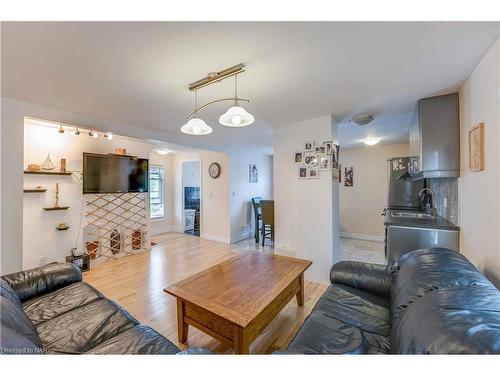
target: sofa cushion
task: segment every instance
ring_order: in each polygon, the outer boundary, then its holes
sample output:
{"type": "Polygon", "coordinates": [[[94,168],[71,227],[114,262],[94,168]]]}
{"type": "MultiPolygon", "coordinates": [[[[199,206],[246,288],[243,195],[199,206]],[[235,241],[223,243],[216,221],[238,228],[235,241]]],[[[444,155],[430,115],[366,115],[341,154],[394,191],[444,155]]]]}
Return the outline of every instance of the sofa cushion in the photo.
{"type": "Polygon", "coordinates": [[[400,354],[459,354],[463,353],[478,354],[495,353],[500,355],[500,292],[493,288],[471,285],[432,291],[419,299],[418,302],[411,304],[393,325],[391,351],[400,354]]]}
{"type": "Polygon", "coordinates": [[[443,289],[470,285],[483,286],[491,288],[495,288],[465,257],[455,251],[443,248],[432,248],[412,251],[402,256],[399,262],[400,266],[392,286],[391,293],[391,315],[392,321],[397,320],[402,312],[411,304],[426,294],[437,289],[443,289]]]}
{"type": "Polygon", "coordinates": [[[78,282],[82,281],[81,273],[78,267],[70,263],[52,263],[40,267],[3,276],[2,277],[9,284],[19,297],[21,301],[24,301],[45,293],[61,288],[74,282],[78,282]]]}
{"type": "Polygon", "coordinates": [[[52,319],[37,325],[37,329],[41,340],[44,346],[49,352],[58,353],[83,353],[88,351],[109,339],[138,324],[138,323],[128,312],[115,303],[107,299],[98,299],[78,308],[69,311],[52,319]]]}
{"type": "Polygon", "coordinates": [[[313,311],[322,311],[343,322],[355,326],[363,331],[385,336],[390,336],[390,328],[389,311],[390,301],[386,298],[366,292],[365,291],[339,284],[332,284],[318,301],[313,311]]]}
{"type": "Polygon", "coordinates": [[[30,320],[35,324],[39,324],[54,318],[60,315],[98,299],[104,298],[102,294],[90,285],[82,282],[77,282],[65,287],[29,300],[23,303],[23,308],[30,320]]]}
{"type": "Polygon", "coordinates": [[[2,295],[0,298],[0,352],[5,353],[21,353],[36,353],[41,351],[42,343],[38,335],[36,328],[28,318],[19,304],[2,295]]]}
{"type": "Polygon", "coordinates": [[[175,354],[179,352],[178,348],[168,340],[153,329],[144,325],[137,325],[123,332],[88,351],[87,354],[175,354]]]}

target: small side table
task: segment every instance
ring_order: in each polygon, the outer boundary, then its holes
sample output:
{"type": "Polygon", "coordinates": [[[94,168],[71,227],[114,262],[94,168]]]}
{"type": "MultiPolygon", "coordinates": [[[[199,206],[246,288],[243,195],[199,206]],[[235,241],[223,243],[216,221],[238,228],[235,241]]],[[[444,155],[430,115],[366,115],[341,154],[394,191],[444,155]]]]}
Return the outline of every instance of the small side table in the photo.
{"type": "Polygon", "coordinates": [[[82,272],[86,272],[86,271],[90,270],[90,263],[88,254],[82,254],[81,256],[77,256],[77,257],[71,255],[66,257],[66,262],[68,263],[72,263],[78,267],[79,267],[82,272]]]}

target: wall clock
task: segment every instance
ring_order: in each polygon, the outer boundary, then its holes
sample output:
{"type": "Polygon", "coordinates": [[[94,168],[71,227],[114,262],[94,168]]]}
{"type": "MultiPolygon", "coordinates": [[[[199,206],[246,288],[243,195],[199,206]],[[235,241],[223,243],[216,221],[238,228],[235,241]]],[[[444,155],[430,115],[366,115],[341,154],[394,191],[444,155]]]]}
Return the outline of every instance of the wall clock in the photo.
{"type": "Polygon", "coordinates": [[[214,179],[218,178],[221,174],[221,166],[217,162],[213,162],[209,167],[209,173],[210,177],[214,178],[214,179]]]}

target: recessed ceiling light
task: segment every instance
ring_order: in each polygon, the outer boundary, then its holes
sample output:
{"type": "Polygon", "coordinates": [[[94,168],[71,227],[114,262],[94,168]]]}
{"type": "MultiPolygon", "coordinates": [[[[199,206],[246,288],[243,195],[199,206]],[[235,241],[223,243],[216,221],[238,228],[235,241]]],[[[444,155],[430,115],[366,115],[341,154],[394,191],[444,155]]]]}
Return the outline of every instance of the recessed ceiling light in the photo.
{"type": "Polygon", "coordinates": [[[165,155],[171,152],[170,150],[163,148],[164,149],[159,149],[155,150],[158,154],[163,155],[165,155]]]}
{"type": "Polygon", "coordinates": [[[381,138],[367,138],[362,141],[363,143],[370,146],[378,144],[381,140],[381,138]]]}
{"type": "Polygon", "coordinates": [[[360,126],[363,126],[368,124],[374,120],[374,117],[371,115],[364,114],[361,114],[357,115],[352,118],[352,122],[353,122],[360,126]]]}

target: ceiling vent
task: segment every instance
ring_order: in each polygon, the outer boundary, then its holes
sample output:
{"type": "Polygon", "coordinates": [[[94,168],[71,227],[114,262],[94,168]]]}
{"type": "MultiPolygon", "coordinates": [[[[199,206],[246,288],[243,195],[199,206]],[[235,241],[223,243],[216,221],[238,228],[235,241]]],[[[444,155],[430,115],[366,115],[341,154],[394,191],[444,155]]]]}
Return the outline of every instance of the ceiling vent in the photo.
{"type": "Polygon", "coordinates": [[[363,114],[359,114],[359,115],[354,116],[351,121],[355,123],[360,126],[362,126],[366,125],[370,123],[374,120],[374,117],[370,115],[363,114]]]}

